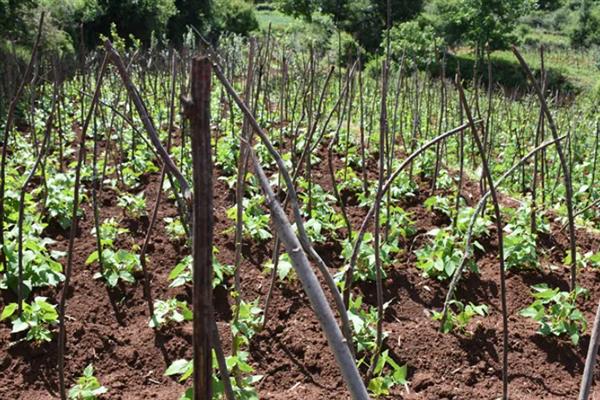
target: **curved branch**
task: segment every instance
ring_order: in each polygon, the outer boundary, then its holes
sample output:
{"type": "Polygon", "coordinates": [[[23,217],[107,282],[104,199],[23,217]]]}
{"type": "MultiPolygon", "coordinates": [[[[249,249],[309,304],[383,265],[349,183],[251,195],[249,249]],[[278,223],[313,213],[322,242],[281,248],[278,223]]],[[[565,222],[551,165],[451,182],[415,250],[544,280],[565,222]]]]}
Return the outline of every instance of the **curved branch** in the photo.
{"type": "MultiPolygon", "coordinates": [[[[358,256],[359,249],[362,243],[367,227],[369,220],[373,217],[377,203],[381,202],[384,196],[391,187],[395,180],[405,168],[411,164],[413,160],[423,152],[439,142],[455,134],[460,132],[469,127],[469,124],[464,124],[460,126],[444,133],[438,136],[426,143],[407,157],[404,161],[389,177],[383,186],[381,190],[377,193],[375,201],[369,210],[362,223],[360,228],[354,245],[349,267],[346,276],[344,296],[344,303],[348,304],[353,277],[353,273],[358,256]]],[[[477,120],[477,123],[482,122],[477,120]]]]}
{"type": "MultiPolygon", "coordinates": [[[[477,219],[480,216],[485,204],[491,193],[490,191],[487,191],[481,198],[474,210],[469,222],[466,236],[465,251],[458,267],[455,271],[449,286],[448,292],[446,296],[442,312],[440,327],[443,327],[447,317],[447,312],[449,304],[453,297],[454,292],[463,272],[467,260],[471,257],[472,247],[472,238],[474,226],[477,219]]],[[[540,151],[556,142],[556,140],[551,140],[544,143],[532,150],[509,169],[496,181],[496,189],[521,165],[531,157],[540,151]]],[[[566,135],[559,138],[558,140],[564,139],[566,135]]]]}
{"type": "Polygon", "coordinates": [[[558,138],[557,128],[542,91],[538,83],[535,79],[528,65],[515,46],[511,48],[526,74],[531,81],[534,89],[539,99],[541,107],[547,118],[551,131],[553,137],[556,141],[556,149],[560,160],[566,192],[566,200],[568,219],[570,243],[571,261],[571,276],[570,287],[573,291],[576,286],[577,263],[576,262],[577,253],[576,248],[576,236],[573,211],[573,191],[570,172],[562,147],[558,138]]]}

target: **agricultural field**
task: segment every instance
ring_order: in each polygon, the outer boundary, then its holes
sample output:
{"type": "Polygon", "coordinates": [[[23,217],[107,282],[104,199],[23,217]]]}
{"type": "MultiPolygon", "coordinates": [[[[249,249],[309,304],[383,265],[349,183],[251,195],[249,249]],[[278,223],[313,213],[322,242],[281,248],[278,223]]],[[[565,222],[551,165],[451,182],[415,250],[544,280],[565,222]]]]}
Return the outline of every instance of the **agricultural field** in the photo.
{"type": "Polygon", "coordinates": [[[24,63],[9,58],[3,65],[0,150],[0,399],[244,399],[585,399],[600,395],[600,368],[595,366],[600,330],[600,138],[597,95],[588,89],[597,79],[592,52],[576,53],[577,63],[567,63],[564,50],[510,47],[479,64],[465,46],[421,69],[417,62],[393,52],[367,59],[331,46],[308,45],[294,32],[280,33],[294,18],[268,9],[259,12],[260,34],[248,36],[229,33],[210,43],[198,30],[189,30],[181,49],[154,43],[149,46],[123,38],[113,29],[99,46],[76,57],[51,56],[41,45],[43,21],[24,63]],[[519,84],[505,86],[518,70],[519,84]]]}

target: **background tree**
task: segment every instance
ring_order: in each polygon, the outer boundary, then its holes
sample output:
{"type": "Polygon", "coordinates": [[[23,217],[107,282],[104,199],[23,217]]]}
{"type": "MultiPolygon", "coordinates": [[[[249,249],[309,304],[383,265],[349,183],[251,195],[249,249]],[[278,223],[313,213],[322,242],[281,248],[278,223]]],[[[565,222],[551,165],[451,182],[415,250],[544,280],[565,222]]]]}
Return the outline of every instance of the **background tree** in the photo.
{"type": "Polygon", "coordinates": [[[3,39],[14,39],[22,35],[26,27],[25,20],[27,19],[31,9],[35,7],[35,2],[32,0],[0,0],[0,34],[3,39]]]}
{"type": "MultiPolygon", "coordinates": [[[[330,14],[340,28],[352,34],[365,50],[373,52],[378,49],[382,39],[382,34],[386,28],[387,14],[387,1],[367,0],[323,0],[322,7],[323,12],[330,14]]],[[[395,24],[400,22],[407,21],[417,16],[423,10],[424,0],[391,0],[391,23],[395,24]]]]}
{"type": "Polygon", "coordinates": [[[582,0],[577,23],[569,35],[572,46],[578,48],[588,47],[591,45],[600,43],[600,18],[592,7],[592,2],[589,0],[582,0]]]}
{"type": "Polygon", "coordinates": [[[559,8],[563,5],[564,1],[562,0],[537,0],[537,8],[541,10],[550,11],[555,10],[559,8]]]}
{"type": "Polygon", "coordinates": [[[115,22],[118,34],[122,37],[128,38],[131,36],[141,40],[143,44],[149,45],[153,32],[158,36],[166,33],[167,29],[167,22],[178,13],[174,0],[123,0],[119,1],[111,0],[98,0],[100,13],[92,20],[84,24],[85,41],[89,45],[96,45],[99,34],[109,35],[111,24],[115,22]],[[127,19],[122,17],[127,15],[127,19]]]}
{"type": "Polygon", "coordinates": [[[472,46],[479,58],[483,57],[483,50],[487,48],[491,51],[507,48],[511,44],[518,41],[514,31],[519,18],[529,12],[535,4],[532,0],[433,0],[430,9],[434,24],[450,46],[456,46],[462,44],[472,46]]]}
{"type": "Polygon", "coordinates": [[[440,51],[441,40],[437,36],[434,30],[430,25],[419,23],[419,21],[414,20],[397,24],[392,27],[390,31],[391,57],[399,62],[403,58],[406,65],[412,68],[424,68],[429,64],[433,64],[436,58],[436,54],[440,51]]]}
{"type": "Polygon", "coordinates": [[[312,22],[312,14],[320,10],[322,4],[322,0],[276,0],[276,4],[279,9],[284,13],[292,16],[302,18],[309,22],[312,22]]]}
{"type": "Polygon", "coordinates": [[[254,12],[254,5],[243,0],[217,0],[214,2],[213,23],[213,27],[216,32],[230,32],[238,34],[245,34],[259,28],[259,24],[254,12]]]}
{"type": "Polygon", "coordinates": [[[210,0],[175,0],[175,6],[178,12],[169,19],[167,23],[167,36],[170,41],[177,45],[181,45],[183,36],[187,32],[188,26],[194,26],[200,31],[206,33],[210,28],[210,22],[212,19],[212,9],[210,0]]]}

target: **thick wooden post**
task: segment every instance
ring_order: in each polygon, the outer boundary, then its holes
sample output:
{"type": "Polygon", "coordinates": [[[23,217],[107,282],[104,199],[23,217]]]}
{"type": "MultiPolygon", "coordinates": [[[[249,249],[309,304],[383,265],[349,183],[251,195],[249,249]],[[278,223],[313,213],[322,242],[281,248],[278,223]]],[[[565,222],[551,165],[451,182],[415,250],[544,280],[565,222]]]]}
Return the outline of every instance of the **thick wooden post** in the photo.
{"type": "Polygon", "coordinates": [[[212,181],[213,167],[211,152],[210,119],[211,63],[207,57],[195,57],[192,62],[191,83],[191,102],[187,104],[186,112],[191,121],[191,137],[193,172],[193,188],[194,192],[192,209],[193,219],[193,312],[194,386],[194,400],[210,400],[212,396],[211,388],[212,366],[211,341],[212,317],[212,272],[213,222],[213,185],[212,181]]]}

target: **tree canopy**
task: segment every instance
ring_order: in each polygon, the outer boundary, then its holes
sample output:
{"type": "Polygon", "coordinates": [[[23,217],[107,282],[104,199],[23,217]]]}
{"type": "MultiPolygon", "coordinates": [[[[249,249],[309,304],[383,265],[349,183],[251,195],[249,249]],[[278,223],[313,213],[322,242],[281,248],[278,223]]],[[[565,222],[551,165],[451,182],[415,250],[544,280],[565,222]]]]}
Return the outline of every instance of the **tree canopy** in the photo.
{"type": "MultiPolygon", "coordinates": [[[[387,13],[387,1],[368,0],[278,0],[277,3],[282,11],[287,14],[303,18],[310,21],[314,12],[320,12],[330,16],[339,28],[353,35],[362,47],[370,51],[378,49],[384,31],[386,27],[387,13]]],[[[419,14],[423,8],[424,0],[391,0],[391,24],[408,20],[419,14]]]]}
{"type": "Polygon", "coordinates": [[[173,45],[180,45],[188,27],[192,26],[207,35],[224,31],[245,34],[258,27],[253,4],[245,0],[0,0],[0,46],[5,47],[11,42],[25,46],[30,45],[39,15],[43,11],[47,13],[44,38],[49,47],[72,50],[80,45],[82,36],[86,47],[91,48],[97,45],[100,37],[110,35],[113,25],[119,36],[127,39],[134,38],[146,46],[150,45],[153,37],[168,39],[173,45]]]}
{"type": "Polygon", "coordinates": [[[482,50],[486,48],[493,50],[503,49],[517,40],[514,31],[519,17],[531,10],[535,3],[531,0],[434,0],[431,5],[434,22],[439,32],[446,40],[450,46],[462,44],[470,45],[477,49],[482,50]]]}

